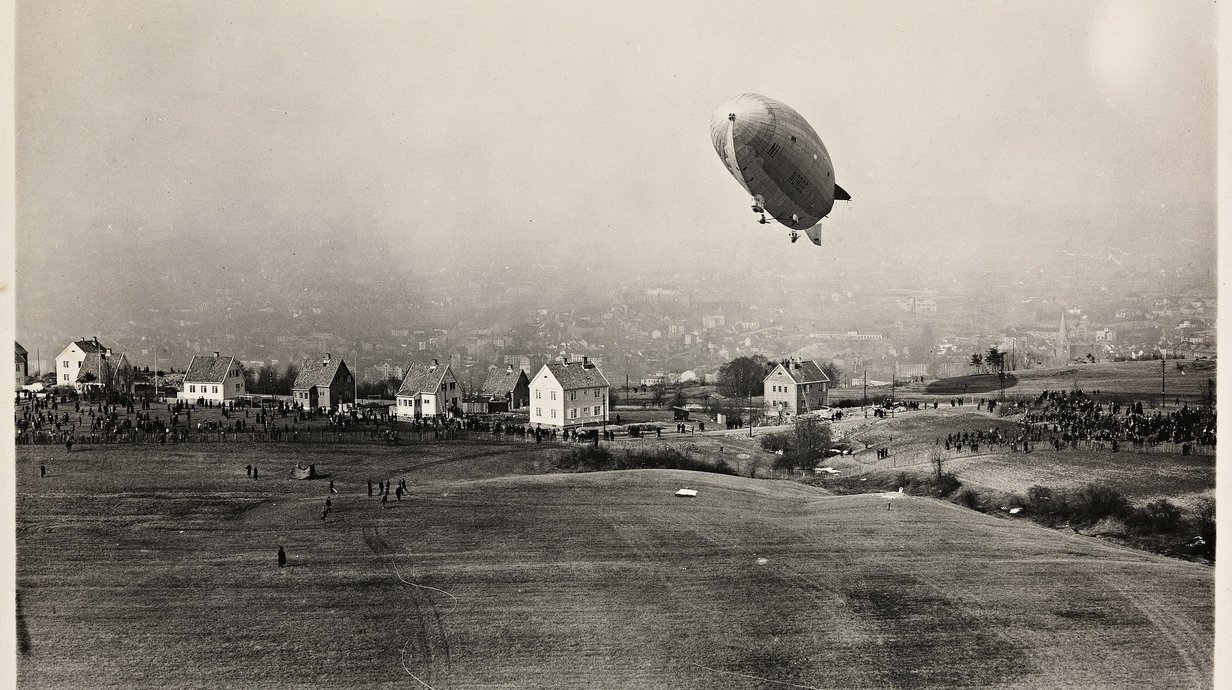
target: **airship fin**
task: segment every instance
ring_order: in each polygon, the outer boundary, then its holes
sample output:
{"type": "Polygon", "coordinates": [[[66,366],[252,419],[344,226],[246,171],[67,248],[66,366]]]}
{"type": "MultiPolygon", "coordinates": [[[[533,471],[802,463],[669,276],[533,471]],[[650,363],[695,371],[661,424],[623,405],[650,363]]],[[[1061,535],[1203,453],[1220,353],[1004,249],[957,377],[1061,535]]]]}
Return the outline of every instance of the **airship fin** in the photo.
{"type": "Polygon", "coordinates": [[[836,183],[834,186],[834,199],[836,200],[847,201],[851,200],[851,195],[838,185],[836,183]]]}
{"type": "Polygon", "coordinates": [[[821,245],[821,225],[816,225],[805,230],[806,233],[812,243],[819,246],[821,245]]]}

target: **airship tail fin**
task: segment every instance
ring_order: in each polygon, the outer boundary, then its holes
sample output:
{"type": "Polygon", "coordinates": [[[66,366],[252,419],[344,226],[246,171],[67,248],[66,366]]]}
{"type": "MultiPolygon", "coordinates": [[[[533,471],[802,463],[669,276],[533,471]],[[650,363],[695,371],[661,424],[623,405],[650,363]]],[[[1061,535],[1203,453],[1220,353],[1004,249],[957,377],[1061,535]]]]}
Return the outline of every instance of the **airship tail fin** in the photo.
{"type": "Polygon", "coordinates": [[[838,185],[836,183],[834,186],[834,199],[841,201],[847,201],[851,200],[851,195],[838,185]]]}
{"type": "Polygon", "coordinates": [[[813,244],[820,246],[821,244],[821,225],[816,225],[805,230],[805,232],[813,244]]]}

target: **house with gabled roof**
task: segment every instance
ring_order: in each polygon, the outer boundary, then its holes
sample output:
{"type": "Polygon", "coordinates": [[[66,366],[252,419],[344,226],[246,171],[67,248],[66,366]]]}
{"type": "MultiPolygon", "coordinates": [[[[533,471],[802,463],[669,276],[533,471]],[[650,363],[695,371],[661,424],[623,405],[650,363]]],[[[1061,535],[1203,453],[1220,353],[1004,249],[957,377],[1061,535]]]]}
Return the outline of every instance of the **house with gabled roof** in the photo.
{"type": "Polygon", "coordinates": [[[217,350],[211,355],[194,355],[184,375],[182,391],[186,399],[191,401],[201,399],[218,402],[234,399],[246,394],[244,370],[242,364],[233,357],[221,355],[217,350]]]}
{"type": "Polygon", "coordinates": [[[29,376],[28,357],[28,352],[25,348],[15,341],[15,381],[19,386],[25,384],[25,379],[29,376]]]}
{"type": "Polygon", "coordinates": [[[405,376],[396,395],[395,406],[396,413],[399,419],[444,418],[451,413],[461,409],[461,390],[449,364],[441,365],[437,359],[433,359],[430,364],[422,364],[412,363],[407,367],[405,376]]]}
{"type": "Polygon", "coordinates": [[[70,343],[56,358],[56,385],[79,389],[78,380],[81,372],[81,368],[87,354],[98,353],[105,353],[108,349],[103,346],[95,336],[91,339],[83,339],[70,343]]]}
{"type": "Polygon", "coordinates": [[[605,424],[608,416],[610,384],[596,365],[590,362],[586,356],[579,361],[550,362],[542,366],[531,381],[529,387],[530,425],[563,428],[590,425],[605,424]]]}
{"type": "Polygon", "coordinates": [[[74,384],[80,392],[113,392],[131,394],[133,390],[134,371],[125,354],[113,356],[108,348],[102,352],[90,352],[85,355],[78,370],[78,376],[74,384]]]}
{"type": "Polygon", "coordinates": [[[479,397],[489,399],[489,412],[496,411],[492,407],[504,403],[504,411],[519,409],[526,406],[529,400],[529,379],[525,371],[508,366],[504,369],[494,369],[489,372],[478,393],[479,397]]]}
{"type": "Polygon", "coordinates": [[[767,414],[789,417],[806,413],[827,405],[830,379],[813,360],[802,360],[793,357],[784,363],[779,363],[763,380],[765,410],[767,414]]]}
{"type": "Polygon", "coordinates": [[[333,359],[330,353],[326,353],[322,359],[305,360],[302,364],[292,388],[292,397],[305,409],[335,409],[342,405],[352,404],[356,402],[356,379],[342,359],[333,359]]]}

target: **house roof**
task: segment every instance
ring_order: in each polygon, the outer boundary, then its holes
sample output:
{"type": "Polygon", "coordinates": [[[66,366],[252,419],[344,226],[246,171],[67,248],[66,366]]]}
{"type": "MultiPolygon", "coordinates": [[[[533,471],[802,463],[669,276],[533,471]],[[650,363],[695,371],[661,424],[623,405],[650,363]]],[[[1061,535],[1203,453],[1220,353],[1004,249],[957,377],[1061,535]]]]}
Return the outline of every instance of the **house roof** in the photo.
{"type": "Polygon", "coordinates": [[[331,358],[327,360],[321,359],[314,359],[303,362],[292,389],[306,390],[315,387],[328,387],[333,383],[344,363],[342,359],[331,358]]]}
{"type": "Polygon", "coordinates": [[[486,395],[501,396],[515,389],[524,373],[519,367],[512,369],[496,369],[490,372],[480,388],[480,395],[486,395]]]}
{"type": "Polygon", "coordinates": [[[28,355],[28,351],[25,348],[15,341],[15,354],[19,356],[23,356],[28,355]]]}
{"type": "Polygon", "coordinates": [[[561,385],[564,390],[571,390],[585,388],[602,387],[611,385],[597,367],[592,364],[584,365],[580,362],[565,363],[561,362],[551,362],[544,365],[552,375],[561,385]]]}
{"type": "Polygon", "coordinates": [[[106,348],[95,338],[90,340],[79,340],[73,342],[85,353],[102,353],[106,352],[106,348]]]}
{"type": "Polygon", "coordinates": [[[109,383],[112,371],[110,365],[101,352],[87,352],[82,362],[77,379],[78,383],[91,383],[105,385],[109,383]]]}
{"type": "Polygon", "coordinates": [[[194,355],[184,376],[184,382],[210,382],[219,383],[224,382],[235,358],[227,356],[210,356],[194,355]]]}
{"type": "Polygon", "coordinates": [[[434,393],[439,391],[442,380],[449,369],[449,364],[418,364],[412,363],[407,368],[406,374],[396,395],[403,396],[413,396],[420,393],[434,393]]]}
{"type": "Polygon", "coordinates": [[[821,383],[831,381],[828,377],[812,359],[796,362],[792,362],[787,366],[780,364],[765,377],[764,381],[769,379],[775,372],[781,368],[798,384],[809,383],[821,383]]]}

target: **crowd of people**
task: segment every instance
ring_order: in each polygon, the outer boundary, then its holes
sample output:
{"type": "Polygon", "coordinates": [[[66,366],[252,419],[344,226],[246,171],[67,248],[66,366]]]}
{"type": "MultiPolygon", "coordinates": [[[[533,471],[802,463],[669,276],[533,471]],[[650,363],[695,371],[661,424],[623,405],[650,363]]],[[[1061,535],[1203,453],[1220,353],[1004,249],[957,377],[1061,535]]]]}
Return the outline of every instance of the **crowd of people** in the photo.
{"type": "Polygon", "coordinates": [[[1190,407],[1186,403],[1177,409],[1146,411],[1141,403],[1100,402],[1080,391],[1044,391],[1028,407],[1023,421],[1035,437],[1059,450],[1065,448],[1087,448],[1119,450],[1123,443],[1138,449],[1164,444],[1180,445],[1182,454],[1190,454],[1197,448],[1214,448],[1216,441],[1216,411],[1210,407],[1190,407]]]}

